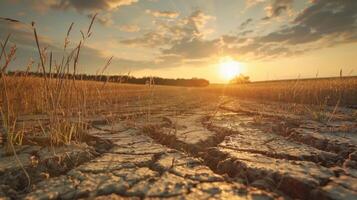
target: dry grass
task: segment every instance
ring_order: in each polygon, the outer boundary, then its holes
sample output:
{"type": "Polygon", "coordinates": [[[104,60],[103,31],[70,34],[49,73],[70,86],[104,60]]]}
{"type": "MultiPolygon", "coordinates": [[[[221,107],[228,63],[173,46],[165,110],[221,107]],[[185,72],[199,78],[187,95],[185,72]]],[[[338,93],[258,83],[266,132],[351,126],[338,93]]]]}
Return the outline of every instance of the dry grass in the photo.
{"type": "MultiPolygon", "coordinates": [[[[64,80],[61,87],[63,91],[59,91],[57,83],[60,80],[45,80],[44,78],[32,77],[8,77],[4,75],[3,78],[6,82],[7,98],[0,101],[1,109],[3,115],[9,117],[9,120],[1,120],[3,127],[9,127],[8,135],[7,141],[11,141],[16,144],[21,144],[24,131],[20,123],[15,122],[23,116],[45,116],[50,122],[46,124],[39,123],[38,125],[41,129],[42,134],[51,138],[52,144],[56,145],[61,144],[67,144],[74,140],[80,139],[81,135],[87,128],[83,120],[88,117],[100,114],[104,111],[110,110],[119,112],[122,106],[129,102],[133,102],[139,99],[149,99],[152,95],[152,88],[147,86],[97,82],[96,81],[64,80]],[[48,96],[53,96],[57,95],[54,102],[48,96]],[[8,105],[8,112],[3,109],[3,105],[8,105]]],[[[0,95],[4,96],[4,90],[0,90],[0,95]]]]}
{"type": "MultiPolygon", "coordinates": [[[[25,115],[32,115],[41,114],[47,118],[49,122],[43,123],[40,119],[36,126],[40,131],[43,136],[49,138],[51,145],[67,144],[80,139],[87,128],[83,119],[99,110],[107,105],[112,105],[117,104],[125,98],[135,93],[146,94],[145,87],[139,86],[130,86],[110,83],[83,81],[68,78],[67,74],[71,73],[75,77],[79,65],[78,61],[80,56],[81,50],[92,34],[92,29],[96,16],[94,14],[87,31],[80,31],[82,36],[81,40],[77,42],[70,42],[69,38],[74,24],[70,25],[65,38],[63,46],[63,54],[58,62],[53,59],[52,53],[48,48],[42,47],[34,22],[30,25],[24,24],[16,20],[9,20],[13,23],[20,23],[27,29],[32,31],[37,48],[39,60],[38,63],[39,68],[43,75],[42,78],[31,77],[26,75],[22,77],[8,77],[5,71],[9,70],[9,65],[16,55],[16,44],[8,44],[11,38],[11,34],[1,42],[0,57],[0,75],[1,79],[0,88],[0,111],[2,118],[0,127],[2,139],[5,139],[6,147],[10,153],[13,144],[21,145],[25,131],[24,124],[18,123],[18,119],[25,115]],[[50,75],[54,73],[60,78],[55,79],[50,75]]],[[[102,68],[98,69],[99,75],[102,75],[112,61],[111,57],[102,68]]],[[[34,62],[30,62],[27,67],[26,74],[31,70],[34,62]]]]}
{"type": "MultiPolygon", "coordinates": [[[[150,90],[147,86],[115,83],[107,83],[92,81],[86,81],[76,80],[74,84],[72,80],[64,80],[62,84],[62,91],[58,91],[56,98],[56,105],[58,113],[66,112],[70,115],[80,112],[84,114],[89,113],[93,110],[99,109],[107,105],[114,105],[127,100],[129,98],[136,96],[145,96],[149,94],[150,90]]],[[[47,80],[47,89],[41,86],[45,85],[45,80],[43,78],[35,77],[6,77],[7,87],[10,92],[8,94],[8,98],[11,103],[11,110],[20,115],[35,114],[43,114],[47,112],[50,106],[46,94],[47,90],[52,91],[59,90],[56,85],[58,80],[47,80]]]]}
{"type": "Polygon", "coordinates": [[[309,104],[321,106],[342,106],[340,105],[348,106],[357,104],[357,77],[341,77],[343,78],[320,79],[304,80],[280,81],[266,82],[224,86],[220,85],[210,86],[209,90],[217,92],[222,92],[222,88],[224,88],[223,92],[225,95],[236,96],[242,98],[266,101],[272,101],[305,104],[309,104]]]}

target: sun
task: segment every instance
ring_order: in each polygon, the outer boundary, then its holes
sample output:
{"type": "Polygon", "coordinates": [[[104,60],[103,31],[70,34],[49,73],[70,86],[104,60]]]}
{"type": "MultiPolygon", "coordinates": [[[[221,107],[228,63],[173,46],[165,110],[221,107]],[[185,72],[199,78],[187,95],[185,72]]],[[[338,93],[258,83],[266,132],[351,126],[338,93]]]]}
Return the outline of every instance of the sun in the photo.
{"type": "Polygon", "coordinates": [[[220,75],[226,80],[230,80],[242,73],[242,64],[239,62],[233,59],[228,57],[229,58],[224,58],[220,60],[219,67],[220,75]]]}

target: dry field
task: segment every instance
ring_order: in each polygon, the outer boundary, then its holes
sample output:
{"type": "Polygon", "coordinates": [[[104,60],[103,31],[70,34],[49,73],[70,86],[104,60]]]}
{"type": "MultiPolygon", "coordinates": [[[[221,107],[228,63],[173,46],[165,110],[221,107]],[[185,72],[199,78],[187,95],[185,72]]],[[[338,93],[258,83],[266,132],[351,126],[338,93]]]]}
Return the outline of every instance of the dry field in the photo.
{"type": "MultiPolygon", "coordinates": [[[[356,106],[357,98],[357,77],[339,77],[337,78],[303,79],[279,81],[254,82],[249,84],[231,85],[226,86],[225,90],[225,94],[235,96],[242,98],[270,101],[288,102],[302,104],[310,104],[324,106],[328,105],[331,106],[341,105],[346,106],[356,106]]],[[[217,86],[212,86],[213,90],[216,89],[221,92],[223,86],[219,85],[217,86]]]]}
{"type": "MultiPolygon", "coordinates": [[[[3,99],[1,103],[3,118],[1,127],[5,134],[5,144],[0,151],[0,197],[6,198],[21,199],[132,198],[151,198],[196,199],[219,198],[260,198],[274,199],[281,198],[320,199],[352,199],[356,196],[357,142],[357,111],[340,103],[330,106],[324,102],[314,105],[282,102],[282,99],[270,102],[280,93],[285,91],[286,84],[271,86],[267,84],[232,86],[212,86],[205,88],[194,88],[148,85],[130,85],[111,83],[65,80],[61,90],[56,88],[59,80],[44,80],[43,78],[2,76],[6,83],[6,90],[1,90],[3,99]],[[278,91],[275,95],[260,88],[270,88],[270,91],[278,91]]],[[[304,94],[297,94],[297,98],[303,98],[304,94]]]]}
{"type": "MultiPolygon", "coordinates": [[[[144,199],[292,199],[357,199],[357,79],[353,78],[257,83],[242,85],[215,85],[204,88],[175,87],[152,85],[131,85],[101,82],[73,80],[65,77],[70,68],[75,75],[81,46],[91,35],[92,22],[81,40],[72,50],[67,49],[67,37],[64,46],[64,55],[61,64],[52,67],[51,54],[42,49],[34,28],[35,40],[38,48],[43,77],[37,78],[28,76],[18,77],[9,76],[5,73],[16,52],[16,47],[6,49],[7,39],[2,44],[0,81],[0,108],[1,116],[0,127],[2,143],[0,150],[0,199],[144,199]],[[48,73],[51,69],[64,78],[54,79],[48,73]]],[[[107,65],[99,71],[104,71],[107,65]]]]}

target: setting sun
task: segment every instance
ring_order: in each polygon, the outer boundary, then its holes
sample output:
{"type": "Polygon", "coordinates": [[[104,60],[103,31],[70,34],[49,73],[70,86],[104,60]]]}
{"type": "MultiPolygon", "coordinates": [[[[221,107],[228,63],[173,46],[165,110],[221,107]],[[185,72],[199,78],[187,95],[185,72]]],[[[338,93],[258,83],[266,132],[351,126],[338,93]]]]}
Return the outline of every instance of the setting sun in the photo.
{"type": "Polygon", "coordinates": [[[233,59],[229,58],[225,58],[220,61],[219,66],[220,75],[226,80],[230,80],[241,73],[242,71],[242,64],[239,62],[233,59]]]}

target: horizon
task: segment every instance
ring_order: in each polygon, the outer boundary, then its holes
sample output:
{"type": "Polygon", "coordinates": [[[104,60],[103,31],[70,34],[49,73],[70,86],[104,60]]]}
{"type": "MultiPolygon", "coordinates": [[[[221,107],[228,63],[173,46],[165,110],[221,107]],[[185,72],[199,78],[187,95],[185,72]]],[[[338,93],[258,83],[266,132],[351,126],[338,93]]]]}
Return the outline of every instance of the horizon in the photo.
{"type": "MultiPolygon", "coordinates": [[[[86,30],[94,13],[98,13],[93,28],[93,35],[86,43],[79,61],[79,73],[94,74],[113,55],[113,61],[106,71],[106,75],[124,75],[128,73],[136,77],[155,76],[166,78],[190,78],[194,77],[206,79],[213,83],[225,83],[236,75],[243,74],[250,77],[251,81],[262,81],[322,77],[338,77],[341,69],[344,76],[357,76],[357,59],[353,52],[357,52],[357,2],[352,0],[341,1],[323,0],[242,0],[238,1],[230,0],[219,1],[213,0],[198,0],[189,2],[182,0],[107,0],[93,1],[71,0],[34,1],[6,0],[0,3],[1,18],[15,19],[29,25],[34,21],[39,34],[42,47],[48,46],[55,54],[60,54],[69,25],[74,23],[70,36],[72,48],[81,38],[80,30],[86,30]]],[[[16,24],[0,19],[0,40],[4,41],[8,33],[12,34],[10,42],[17,45],[18,50],[15,62],[9,68],[13,70],[25,69],[29,58],[39,61],[32,31],[22,24],[16,24]]]]}
{"type": "MultiPolygon", "coordinates": [[[[95,77],[128,77],[136,79],[142,79],[153,78],[171,80],[200,80],[209,81],[208,85],[226,85],[228,84],[235,85],[238,83],[220,82],[222,83],[216,82],[211,82],[207,79],[196,77],[187,78],[179,77],[172,78],[156,76],[135,76],[128,74],[117,75],[113,74],[104,75],[96,74],[90,74],[80,73],[82,74],[77,74],[74,76],[86,76],[94,78],[95,77]]],[[[301,77],[297,76],[297,77],[286,79],[280,79],[258,80],[250,80],[250,78],[251,77],[247,76],[249,81],[244,83],[261,83],[278,82],[295,81],[302,80],[300,81],[309,80],[317,80],[315,81],[330,79],[344,79],[357,78],[357,75],[343,75],[342,71],[339,72],[342,73],[338,76],[331,76],[317,77],[319,76],[311,77],[301,77]]],[[[41,72],[37,71],[27,71],[29,72],[19,70],[17,71],[11,71],[11,70],[7,72],[7,75],[14,76],[37,76],[42,77],[44,74],[41,72]],[[16,74],[20,72],[21,74],[16,74]]],[[[53,72],[49,73],[48,71],[46,74],[47,78],[50,74],[58,76],[57,75],[57,73],[53,72]]],[[[245,76],[243,75],[245,74],[239,74],[235,77],[239,77],[241,75],[245,76]]],[[[68,73],[69,77],[70,76],[74,75],[72,73],[68,73]]],[[[76,78],[76,80],[82,80],[81,78],[76,78]]],[[[90,81],[92,79],[83,79],[84,80],[86,80],[90,81]]],[[[123,83],[134,84],[129,82],[125,82],[123,83]]],[[[58,77],[52,77],[53,78],[51,79],[56,78],[58,77]]],[[[141,84],[139,83],[133,83],[135,84],[141,84]]],[[[58,78],[61,79],[59,76],[58,78]]],[[[233,79],[232,77],[231,82],[233,79]]],[[[98,80],[101,81],[103,80],[98,80]]],[[[162,84],[165,85],[167,84],[162,84]]],[[[179,86],[181,85],[176,85],[179,86]]]]}

